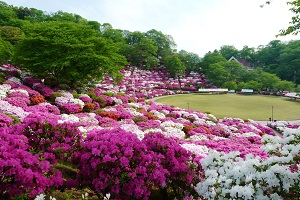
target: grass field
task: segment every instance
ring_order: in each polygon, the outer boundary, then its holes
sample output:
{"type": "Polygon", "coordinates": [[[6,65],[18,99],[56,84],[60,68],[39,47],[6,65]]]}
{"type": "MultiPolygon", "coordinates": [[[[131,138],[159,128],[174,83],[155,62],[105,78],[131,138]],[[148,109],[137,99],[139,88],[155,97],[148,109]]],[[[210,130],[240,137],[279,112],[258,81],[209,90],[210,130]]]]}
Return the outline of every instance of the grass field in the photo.
{"type": "Polygon", "coordinates": [[[158,102],[178,107],[192,110],[196,110],[202,112],[209,112],[220,118],[229,117],[237,117],[243,119],[263,120],[267,120],[272,117],[272,109],[273,111],[273,119],[278,120],[300,120],[300,100],[296,100],[282,97],[273,96],[251,95],[223,94],[224,95],[201,94],[188,94],[186,95],[180,95],[168,96],[157,99],[156,102],[158,102]]]}

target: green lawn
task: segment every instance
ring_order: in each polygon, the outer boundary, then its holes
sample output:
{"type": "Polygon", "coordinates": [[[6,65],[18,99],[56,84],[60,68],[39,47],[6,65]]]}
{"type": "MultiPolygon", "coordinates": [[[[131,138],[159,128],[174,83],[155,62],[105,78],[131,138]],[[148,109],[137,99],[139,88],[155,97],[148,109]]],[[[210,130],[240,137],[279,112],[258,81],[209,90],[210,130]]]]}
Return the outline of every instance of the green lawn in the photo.
{"type": "Polygon", "coordinates": [[[272,115],[272,105],[273,107],[273,118],[277,120],[300,120],[300,99],[296,100],[282,97],[273,96],[251,95],[225,94],[221,95],[201,94],[189,94],[187,95],[182,95],[168,96],[155,100],[158,102],[178,107],[192,110],[196,110],[202,112],[209,112],[220,118],[229,117],[236,117],[244,119],[263,120],[268,120],[272,115]]]}

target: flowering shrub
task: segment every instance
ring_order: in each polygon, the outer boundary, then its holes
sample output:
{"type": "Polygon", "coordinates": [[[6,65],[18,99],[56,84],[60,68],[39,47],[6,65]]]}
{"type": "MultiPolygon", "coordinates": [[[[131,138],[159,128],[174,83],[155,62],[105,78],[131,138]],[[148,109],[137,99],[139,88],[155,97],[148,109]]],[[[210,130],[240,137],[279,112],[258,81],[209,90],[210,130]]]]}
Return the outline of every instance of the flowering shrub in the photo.
{"type": "MultiPolygon", "coordinates": [[[[28,146],[24,150],[49,166],[43,175],[47,178],[52,178],[54,165],[57,161],[56,169],[63,169],[66,176],[66,171],[60,164],[68,164],[72,161],[72,175],[64,178],[74,177],[79,170],[78,180],[65,182],[68,188],[73,189],[79,185],[91,188],[103,197],[110,192],[113,199],[176,199],[214,199],[242,199],[269,198],[278,199],[282,197],[299,198],[299,132],[299,125],[284,124],[284,128],[294,128],[295,133],[278,137],[268,137],[275,134],[272,129],[252,120],[244,120],[237,118],[229,118],[219,119],[211,114],[178,108],[144,100],[157,96],[179,93],[186,93],[190,91],[167,91],[167,87],[180,89],[178,81],[171,78],[164,72],[160,73],[138,70],[138,73],[127,68],[124,72],[124,79],[120,85],[112,85],[110,78],[106,78],[104,83],[97,84],[97,88],[85,94],[72,93],[64,90],[50,89],[52,98],[45,97],[50,103],[29,104],[31,96],[43,94],[43,84],[37,79],[30,79],[29,74],[22,74],[21,78],[31,87],[23,85],[20,79],[8,76],[7,84],[0,85],[0,132],[6,130],[17,135],[25,134],[27,138],[22,142],[28,146]],[[83,113],[81,109],[93,113],[83,113]],[[195,184],[199,183],[196,193],[195,184]],[[15,102],[15,98],[22,99],[15,102]]],[[[182,78],[181,89],[193,90],[195,85],[200,84],[204,87],[210,83],[203,77],[199,78],[194,76],[182,78]]],[[[0,198],[30,198],[19,182],[15,181],[12,185],[16,188],[22,189],[21,196],[8,196],[8,188],[0,198]]],[[[44,193],[53,185],[60,186],[61,178],[58,173],[57,183],[49,181],[47,186],[41,186],[44,193]]],[[[5,156],[12,152],[24,151],[20,148],[15,148],[3,154],[5,156]]],[[[26,161],[22,168],[30,171],[30,163],[26,161]]],[[[4,179],[0,178],[0,189],[4,180],[15,180],[10,177],[4,179]]],[[[0,152],[5,150],[0,137],[0,152]]],[[[25,158],[21,157],[16,162],[22,163],[25,158]]],[[[45,168],[41,163],[39,168],[45,168]]]]}
{"type": "Polygon", "coordinates": [[[65,103],[63,104],[62,104],[60,108],[61,108],[62,111],[68,114],[78,113],[78,112],[82,111],[82,108],[79,104],[65,103]]]}
{"type": "Polygon", "coordinates": [[[102,117],[108,117],[114,120],[118,120],[120,117],[121,116],[116,113],[103,111],[98,114],[102,117]]]}
{"type": "Polygon", "coordinates": [[[0,112],[1,112],[12,115],[12,116],[17,117],[21,122],[29,113],[25,111],[20,107],[19,107],[12,105],[8,102],[0,99],[0,112]]]}
{"type": "Polygon", "coordinates": [[[0,199],[12,199],[17,196],[22,195],[28,194],[28,198],[32,198],[38,194],[47,191],[51,188],[56,188],[62,184],[62,174],[58,171],[56,172],[51,169],[48,161],[40,159],[39,155],[30,153],[30,146],[26,137],[22,135],[15,134],[15,130],[11,128],[0,128],[0,186],[0,199]]]}
{"type": "Polygon", "coordinates": [[[168,199],[179,198],[181,199],[186,196],[189,195],[197,196],[194,189],[195,184],[198,182],[199,174],[201,171],[197,164],[192,161],[192,154],[180,146],[177,141],[173,138],[166,138],[163,134],[159,133],[155,133],[151,134],[146,134],[142,142],[146,145],[148,149],[156,153],[159,157],[163,157],[161,161],[164,168],[168,171],[167,178],[167,188],[160,188],[164,194],[168,189],[173,191],[170,195],[169,193],[168,199]]]}
{"type": "Polygon", "coordinates": [[[217,153],[213,153],[201,160],[201,164],[205,171],[205,179],[197,184],[197,191],[199,195],[209,199],[221,199],[225,198],[230,199],[282,199],[285,197],[291,197],[294,199],[300,198],[299,187],[299,180],[300,146],[299,148],[300,137],[299,133],[294,130],[286,130],[283,138],[276,136],[270,136],[266,135],[263,139],[264,143],[262,147],[270,156],[269,158],[262,160],[258,157],[249,154],[243,159],[239,157],[239,152],[230,152],[229,154],[217,153]]]}
{"type": "Polygon", "coordinates": [[[85,103],[90,103],[94,100],[87,95],[83,95],[78,98],[83,101],[85,103]]]}
{"type": "Polygon", "coordinates": [[[54,90],[49,87],[50,86],[44,86],[46,85],[39,83],[41,84],[38,84],[34,85],[34,89],[36,90],[46,98],[49,98],[54,91],[54,90]]]}
{"type": "Polygon", "coordinates": [[[8,116],[4,114],[0,113],[0,129],[2,127],[6,127],[11,125],[12,124],[14,120],[8,116]]]}
{"type": "Polygon", "coordinates": [[[90,112],[94,110],[96,106],[94,103],[90,102],[85,102],[83,109],[83,111],[88,112],[90,112]]]}
{"type": "Polygon", "coordinates": [[[30,97],[30,100],[33,105],[36,105],[40,103],[44,103],[45,101],[44,96],[40,95],[34,95],[30,97]]]}
{"type": "Polygon", "coordinates": [[[83,144],[83,150],[81,154],[79,154],[80,160],[78,179],[83,185],[89,187],[96,192],[104,195],[110,192],[112,199],[127,199],[131,198],[138,199],[146,199],[150,196],[152,188],[162,187],[166,185],[166,180],[165,176],[168,170],[163,169],[160,163],[162,157],[147,150],[146,146],[133,134],[119,129],[114,129],[110,130],[93,130],[88,133],[85,141],[83,144]]]}
{"type": "Polygon", "coordinates": [[[28,105],[30,102],[31,101],[27,98],[15,97],[7,97],[2,100],[4,100],[10,103],[11,105],[16,106],[21,108],[26,109],[28,105]]]}
{"type": "Polygon", "coordinates": [[[58,124],[58,121],[56,119],[46,118],[48,116],[44,116],[31,114],[24,119],[22,135],[23,133],[28,139],[28,144],[34,149],[35,153],[44,154],[46,160],[50,161],[54,164],[59,160],[69,160],[73,157],[73,153],[81,148],[82,135],[78,129],[76,124],[72,123],[68,123],[58,124]]]}
{"type": "Polygon", "coordinates": [[[101,108],[104,108],[107,104],[106,100],[102,97],[100,96],[96,96],[98,97],[94,97],[93,100],[98,103],[101,108]]]}

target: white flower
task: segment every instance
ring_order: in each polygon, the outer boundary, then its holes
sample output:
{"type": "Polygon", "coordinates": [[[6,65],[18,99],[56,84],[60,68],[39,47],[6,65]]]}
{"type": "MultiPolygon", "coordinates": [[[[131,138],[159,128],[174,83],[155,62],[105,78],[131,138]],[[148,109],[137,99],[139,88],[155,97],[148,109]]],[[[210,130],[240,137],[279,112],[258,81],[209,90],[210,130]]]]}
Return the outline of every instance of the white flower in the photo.
{"type": "Polygon", "coordinates": [[[145,134],[143,131],[139,130],[139,128],[137,125],[133,124],[123,124],[122,123],[121,128],[126,131],[131,132],[137,135],[137,136],[141,141],[144,137],[144,133],[145,134]]]}
{"type": "Polygon", "coordinates": [[[164,114],[160,112],[155,110],[151,110],[150,113],[151,113],[155,116],[156,116],[160,119],[166,118],[165,117],[165,115],[164,114]]]}
{"type": "Polygon", "coordinates": [[[203,140],[208,140],[208,138],[206,136],[202,135],[193,135],[189,137],[190,140],[194,140],[198,141],[203,140]]]}
{"type": "Polygon", "coordinates": [[[69,103],[73,104],[77,104],[81,106],[82,109],[84,106],[84,102],[82,100],[73,98],[74,99],[69,99],[69,103]]]}
{"type": "Polygon", "coordinates": [[[19,85],[23,84],[22,83],[21,80],[15,77],[12,77],[8,79],[8,80],[13,82],[19,85]]]}
{"type": "Polygon", "coordinates": [[[43,194],[39,194],[41,195],[36,196],[34,200],[44,200],[46,196],[43,194]]]}
{"type": "Polygon", "coordinates": [[[8,91],[8,94],[15,92],[20,92],[26,95],[27,96],[29,96],[28,92],[26,90],[22,89],[12,89],[8,91]]]}
{"type": "Polygon", "coordinates": [[[209,154],[210,149],[205,146],[193,144],[183,143],[185,144],[181,144],[181,148],[182,147],[187,150],[198,156],[207,156],[208,152],[209,154]]]}
{"type": "Polygon", "coordinates": [[[174,137],[182,139],[184,139],[185,135],[185,133],[179,129],[174,127],[165,127],[163,133],[166,137],[174,137]]]}
{"type": "Polygon", "coordinates": [[[72,114],[68,115],[69,114],[61,114],[62,120],[58,120],[58,123],[63,124],[61,123],[68,122],[72,122],[74,123],[79,122],[79,118],[76,116],[72,114]]]}

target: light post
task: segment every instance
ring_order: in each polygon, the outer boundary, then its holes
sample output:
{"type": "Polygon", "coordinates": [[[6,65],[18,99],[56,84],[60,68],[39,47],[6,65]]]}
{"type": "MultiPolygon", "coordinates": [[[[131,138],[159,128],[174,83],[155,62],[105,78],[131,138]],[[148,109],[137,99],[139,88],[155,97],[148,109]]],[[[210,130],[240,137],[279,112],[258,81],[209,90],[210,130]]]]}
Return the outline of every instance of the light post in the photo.
{"type": "Polygon", "coordinates": [[[274,105],[273,107],[272,105],[272,123],[274,121],[273,114],[274,105]]]}

